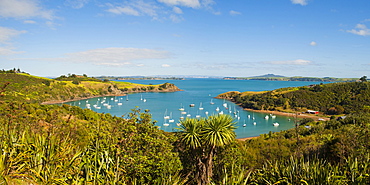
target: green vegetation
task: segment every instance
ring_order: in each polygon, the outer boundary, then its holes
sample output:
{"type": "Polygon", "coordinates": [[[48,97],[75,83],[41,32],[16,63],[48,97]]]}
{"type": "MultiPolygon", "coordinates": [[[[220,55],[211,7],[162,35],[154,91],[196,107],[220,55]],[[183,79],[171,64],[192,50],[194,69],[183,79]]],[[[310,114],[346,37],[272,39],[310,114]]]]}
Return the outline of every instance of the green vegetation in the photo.
{"type": "Polygon", "coordinates": [[[226,77],[223,79],[232,80],[257,80],[276,81],[305,81],[324,82],[352,82],[358,80],[357,78],[342,78],[326,77],[322,78],[316,77],[304,77],[298,76],[292,77],[274,76],[262,76],[260,77],[226,77]]]}
{"type": "MultiPolygon", "coordinates": [[[[1,74],[0,91],[0,184],[156,184],[160,185],[204,184],[303,184],[370,184],[370,142],[369,138],[370,128],[370,106],[365,103],[359,105],[363,108],[351,110],[352,101],[367,101],[367,82],[357,83],[346,83],[319,85],[320,91],[310,91],[316,87],[287,88],[269,92],[257,93],[244,93],[248,96],[276,95],[293,93],[291,98],[299,95],[293,94],[300,91],[342,93],[346,90],[352,95],[350,99],[344,99],[347,103],[343,111],[350,112],[345,119],[315,122],[311,119],[295,120],[297,128],[280,132],[264,134],[257,138],[244,141],[235,140],[234,122],[229,115],[215,115],[205,119],[185,119],[178,133],[167,133],[154,126],[149,110],[133,109],[131,113],[118,117],[94,112],[90,110],[68,105],[41,105],[42,99],[58,97],[62,87],[69,90],[79,87],[88,89],[88,85],[98,87],[112,82],[102,82],[82,81],[78,86],[70,81],[60,81],[31,76],[25,73],[13,72],[5,72],[1,74]],[[58,88],[56,84],[62,86],[54,92],[46,87],[58,88]],[[25,87],[33,89],[26,92],[25,87]],[[36,95],[33,91],[41,93],[36,95]]],[[[172,87],[172,84],[162,84],[161,88],[172,87]]],[[[118,84],[112,83],[115,89],[121,88],[118,84]]],[[[126,88],[137,87],[127,83],[126,88]]],[[[236,97],[239,93],[234,92],[230,97],[236,97]]],[[[287,98],[290,107],[293,101],[287,98]]],[[[330,106],[336,106],[334,101],[330,106]]]]}
{"type": "Polygon", "coordinates": [[[193,176],[188,183],[195,184],[209,184],[213,175],[213,159],[216,155],[217,148],[221,148],[231,143],[235,140],[235,123],[233,119],[230,115],[219,115],[215,116],[211,116],[206,119],[187,119],[181,122],[180,135],[180,141],[183,145],[183,148],[188,149],[183,155],[189,163],[188,169],[189,173],[193,176]]]}
{"type": "Polygon", "coordinates": [[[124,95],[125,93],[146,92],[151,92],[155,91],[168,92],[178,91],[179,89],[172,84],[168,83],[156,85],[144,85],[125,82],[103,81],[93,78],[87,77],[86,75],[80,76],[72,74],[67,77],[63,75],[55,79],[51,79],[33,76],[26,73],[23,73],[12,70],[6,71],[0,71],[0,84],[6,85],[7,91],[3,92],[3,100],[12,101],[20,101],[34,103],[39,103],[51,101],[68,101],[82,98],[86,98],[99,96],[118,95],[124,95]]]}
{"type": "Polygon", "coordinates": [[[304,112],[309,109],[319,111],[325,114],[332,115],[337,115],[361,112],[368,110],[370,105],[370,83],[366,82],[343,82],[339,83],[335,83],[315,85],[305,87],[287,88],[283,88],[271,91],[261,93],[245,92],[246,93],[231,92],[219,95],[218,98],[227,98],[243,106],[241,107],[259,110],[276,110],[290,112],[298,111],[299,112],[304,112]]]}

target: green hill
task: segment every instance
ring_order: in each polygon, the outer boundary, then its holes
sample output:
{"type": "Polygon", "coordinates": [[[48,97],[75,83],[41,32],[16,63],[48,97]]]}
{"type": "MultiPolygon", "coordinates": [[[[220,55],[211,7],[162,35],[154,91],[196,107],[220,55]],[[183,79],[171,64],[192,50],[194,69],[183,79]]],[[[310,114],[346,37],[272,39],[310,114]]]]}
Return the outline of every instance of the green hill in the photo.
{"type": "Polygon", "coordinates": [[[112,96],[125,95],[126,93],[149,92],[172,92],[180,90],[175,85],[168,83],[156,85],[145,85],[126,82],[104,81],[92,78],[81,76],[60,77],[55,79],[51,79],[33,76],[25,73],[7,72],[0,72],[0,83],[3,87],[4,91],[2,94],[4,100],[9,101],[19,101],[37,103],[47,102],[48,103],[53,103],[63,101],[69,101],[84,98],[89,98],[99,96],[112,96]]]}
{"type": "Polygon", "coordinates": [[[261,92],[245,92],[241,93],[237,92],[231,92],[219,95],[218,98],[226,98],[239,104],[245,108],[260,110],[274,110],[290,112],[304,112],[308,109],[319,111],[322,113],[330,115],[336,115],[354,113],[369,110],[370,104],[370,82],[339,82],[337,83],[333,83],[300,87],[290,88],[283,88],[271,91],[261,92]]]}

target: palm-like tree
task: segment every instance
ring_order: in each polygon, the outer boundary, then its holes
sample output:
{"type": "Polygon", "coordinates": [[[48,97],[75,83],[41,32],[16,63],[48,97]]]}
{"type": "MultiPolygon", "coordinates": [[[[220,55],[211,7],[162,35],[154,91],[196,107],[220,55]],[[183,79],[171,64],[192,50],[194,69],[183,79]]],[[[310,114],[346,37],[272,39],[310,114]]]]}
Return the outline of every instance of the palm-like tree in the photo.
{"type": "Polygon", "coordinates": [[[187,119],[181,122],[181,127],[180,129],[182,133],[181,141],[188,147],[193,155],[196,159],[196,164],[195,179],[197,182],[197,184],[209,184],[211,179],[213,175],[213,158],[217,147],[223,147],[226,145],[231,143],[235,138],[235,123],[233,118],[229,115],[223,114],[225,115],[213,115],[205,119],[187,119]]]}

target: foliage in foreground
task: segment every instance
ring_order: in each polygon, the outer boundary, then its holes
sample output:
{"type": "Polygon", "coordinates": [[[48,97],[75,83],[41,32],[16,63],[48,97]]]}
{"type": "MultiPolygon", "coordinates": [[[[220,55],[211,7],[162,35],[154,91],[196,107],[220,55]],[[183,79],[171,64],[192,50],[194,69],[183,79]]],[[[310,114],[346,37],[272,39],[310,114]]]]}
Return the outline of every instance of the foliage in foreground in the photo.
{"type": "Polygon", "coordinates": [[[0,102],[0,135],[1,139],[0,146],[2,152],[0,156],[0,181],[4,183],[16,183],[20,182],[42,184],[84,184],[88,183],[99,184],[123,184],[135,181],[140,184],[155,184],[175,176],[182,167],[177,153],[173,152],[173,147],[170,143],[174,141],[173,136],[157,129],[151,122],[150,114],[142,113],[136,110],[129,114],[126,119],[111,116],[107,114],[99,114],[86,109],[64,105],[60,107],[48,105],[42,106],[36,104],[10,103],[0,102]]]}

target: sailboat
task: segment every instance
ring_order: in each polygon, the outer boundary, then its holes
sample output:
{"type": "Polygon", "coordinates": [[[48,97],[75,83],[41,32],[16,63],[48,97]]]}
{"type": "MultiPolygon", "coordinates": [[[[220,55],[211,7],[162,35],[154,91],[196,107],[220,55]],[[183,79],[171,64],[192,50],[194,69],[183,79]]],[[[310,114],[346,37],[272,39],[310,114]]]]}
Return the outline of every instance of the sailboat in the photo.
{"type": "Polygon", "coordinates": [[[143,100],[142,95],[141,96],[140,100],[142,101],[143,100]]]}
{"type": "Polygon", "coordinates": [[[279,126],[279,123],[275,122],[272,124],[275,126],[279,126]]]}
{"type": "Polygon", "coordinates": [[[179,109],[180,111],[184,111],[185,110],[183,106],[182,105],[181,103],[181,107],[179,109]]]}
{"type": "Polygon", "coordinates": [[[170,116],[167,115],[167,108],[164,115],[164,119],[167,120],[165,119],[170,119],[170,116]]]}
{"type": "Polygon", "coordinates": [[[213,105],[214,104],[213,99],[211,99],[210,104],[213,105]]]}
{"type": "Polygon", "coordinates": [[[170,116],[169,123],[173,123],[174,121],[174,119],[172,119],[172,113],[171,111],[170,116]]]}
{"type": "Polygon", "coordinates": [[[128,93],[126,96],[126,101],[130,100],[128,98],[128,93]]]}
{"type": "Polygon", "coordinates": [[[205,108],[202,107],[202,103],[201,101],[199,108],[199,110],[203,110],[205,108]]]}
{"type": "Polygon", "coordinates": [[[122,105],[121,99],[123,98],[120,98],[117,104],[117,105],[121,106],[119,105],[122,105]]]}

